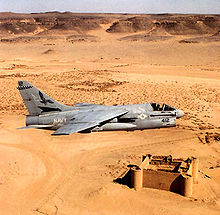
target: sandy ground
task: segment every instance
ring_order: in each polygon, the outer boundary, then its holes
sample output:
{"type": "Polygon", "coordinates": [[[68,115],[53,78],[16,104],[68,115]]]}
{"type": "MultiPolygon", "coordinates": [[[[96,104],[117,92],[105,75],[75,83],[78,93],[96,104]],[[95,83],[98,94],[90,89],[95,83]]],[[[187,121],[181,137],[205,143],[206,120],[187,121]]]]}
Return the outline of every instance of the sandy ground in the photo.
{"type": "Polygon", "coordinates": [[[0,43],[0,168],[0,214],[56,214],[60,215],[69,214],[180,214],[220,214],[220,148],[219,144],[220,118],[220,43],[216,42],[192,44],[178,43],[189,36],[176,36],[164,41],[155,42],[118,40],[126,34],[110,34],[105,31],[110,25],[102,25],[101,29],[88,32],[96,37],[96,41],[87,41],[69,42],[61,36],[57,39],[43,39],[29,43],[20,42],[14,43],[0,43]],[[18,80],[27,80],[57,100],[66,104],[72,104],[80,102],[88,102],[104,104],[111,104],[157,102],[166,103],[184,111],[185,115],[181,120],[177,120],[177,128],[162,129],[128,132],[107,132],[54,137],[50,135],[52,131],[38,130],[16,130],[24,125],[26,110],[16,88],[18,80]],[[147,153],[158,155],[170,155],[186,158],[193,155],[200,158],[199,185],[194,185],[192,198],[183,197],[177,194],[159,190],[149,189],[137,191],[112,182],[122,174],[128,164],[140,164],[141,156],[147,153]]]}

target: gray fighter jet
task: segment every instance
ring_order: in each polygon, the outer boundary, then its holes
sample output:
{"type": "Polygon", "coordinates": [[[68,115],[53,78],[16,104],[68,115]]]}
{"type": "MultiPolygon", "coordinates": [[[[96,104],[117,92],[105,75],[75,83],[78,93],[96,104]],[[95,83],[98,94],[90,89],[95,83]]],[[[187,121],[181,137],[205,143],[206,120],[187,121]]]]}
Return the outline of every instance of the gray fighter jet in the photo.
{"type": "Polygon", "coordinates": [[[165,104],[162,105],[154,103],[137,104],[129,105],[115,105],[111,106],[85,103],[78,103],[73,106],[68,106],[60,103],[54,100],[31,84],[26,81],[18,81],[18,88],[30,115],[26,115],[26,127],[22,128],[36,128],[57,130],[51,135],[67,135],[78,132],[107,131],[124,130],[129,131],[134,130],[138,130],[167,127],[172,127],[176,126],[176,120],[184,115],[183,111],[174,108],[165,104]]]}

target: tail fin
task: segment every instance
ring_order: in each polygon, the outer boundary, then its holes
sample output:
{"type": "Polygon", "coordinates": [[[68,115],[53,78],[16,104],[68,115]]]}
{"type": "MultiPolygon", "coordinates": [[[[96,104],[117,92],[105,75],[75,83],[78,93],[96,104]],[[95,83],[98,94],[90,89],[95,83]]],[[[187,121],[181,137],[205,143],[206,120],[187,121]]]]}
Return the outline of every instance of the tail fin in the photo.
{"type": "Polygon", "coordinates": [[[26,81],[18,81],[18,85],[17,89],[18,89],[22,97],[30,115],[39,115],[44,113],[53,112],[57,112],[62,111],[69,110],[73,109],[73,107],[61,104],[54,100],[44,93],[42,92],[34,86],[29,83],[26,81]]]}

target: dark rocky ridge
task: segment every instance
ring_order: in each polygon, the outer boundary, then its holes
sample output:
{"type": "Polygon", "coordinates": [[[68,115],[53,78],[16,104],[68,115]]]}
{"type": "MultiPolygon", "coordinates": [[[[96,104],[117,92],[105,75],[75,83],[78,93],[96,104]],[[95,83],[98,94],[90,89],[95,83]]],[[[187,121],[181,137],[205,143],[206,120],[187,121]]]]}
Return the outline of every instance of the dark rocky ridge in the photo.
{"type": "Polygon", "coordinates": [[[43,32],[47,34],[53,33],[56,31],[63,31],[61,32],[70,31],[74,31],[78,33],[84,33],[88,31],[100,28],[100,24],[104,24],[108,23],[112,21],[112,17],[101,16],[101,14],[96,15],[88,14],[75,14],[68,12],[63,13],[55,12],[47,12],[49,13],[27,14],[5,13],[0,13],[0,34],[25,34],[27,33],[38,34],[43,32]]]}
{"type": "Polygon", "coordinates": [[[113,33],[132,33],[140,31],[148,31],[152,29],[152,28],[156,28],[161,29],[172,35],[182,35],[205,34],[213,34],[220,30],[220,15],[175,15],[165,14],[160,16],[158,15],[149,15],[137,16],[130,18],[125,19],[121,19],[113,24],[107,31],[113,33]]]}
{"type": "Polygon", "coordinates": [[[3,12],[5,13],[0,13],[0,34],[5,35],[34,34],[34,35],[43,34],[43,35],[52,34],[67,33],[74,32],[74,34],[84,34],[92,30],[99,29],[101,24],[109,24],[113,23],[106,31],[110,33],[133,33],[143,31],[148,32],[157,29],[162,32],[172,35],[185,35],[208,34],[214,34],[220,30],[220,15],[193,15],[171,14],[153,14],[145,15],[123,14],[85,14],[66,12],[65,13],[55,12],[25,14],[9,13],[3,12]]]}

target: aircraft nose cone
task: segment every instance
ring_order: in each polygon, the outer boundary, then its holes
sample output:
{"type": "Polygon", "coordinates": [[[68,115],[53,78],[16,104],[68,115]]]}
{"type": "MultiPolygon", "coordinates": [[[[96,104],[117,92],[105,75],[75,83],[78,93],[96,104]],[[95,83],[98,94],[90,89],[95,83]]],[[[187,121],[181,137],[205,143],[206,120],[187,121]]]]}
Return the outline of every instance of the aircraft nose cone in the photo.
{"type": "Polygon", "coordinates": [[[180,110],[177,110],[176,113],[176,118],[180,118],[184,116],[184,112],[180,110]]]}

